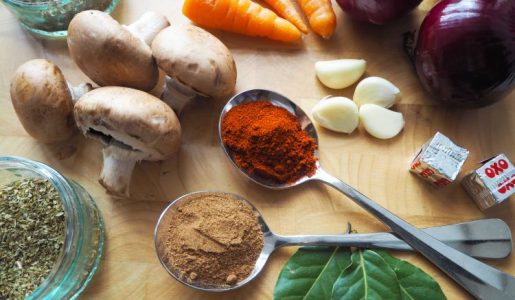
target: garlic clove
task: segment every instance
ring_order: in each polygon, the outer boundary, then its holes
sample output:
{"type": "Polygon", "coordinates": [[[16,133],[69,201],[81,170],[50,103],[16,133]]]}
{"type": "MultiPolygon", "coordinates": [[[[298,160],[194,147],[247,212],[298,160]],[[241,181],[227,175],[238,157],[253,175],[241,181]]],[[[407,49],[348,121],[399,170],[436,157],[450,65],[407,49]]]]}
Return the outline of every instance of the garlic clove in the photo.
{"type": "Polygon", "coordinates": [[[395,112],[375,104],[365,104],[360,107],[359,112],[360,119],[366,131],[373,136],[380,139],[387,139],[392,138],[398,134],[404,127],[404,121],[402,113],[395,112]]]}
{"type": "Polygon", "coordinates": [[[401,96],[400,90],[392,83],[384,78],[378,77],[368,77],[359,82],[356,88],[354,93],[353,98],[357,105],[361,105],[369,103],[378,105],[387,108],[391,107],[395,103],[400,100],[401,96]]]}
{"type": "Polygon", "coordinates": [[[314,106],[312,110],[312,115],[315,121],[316,121],[323,127],[333,131],[346,133],[350,134],[356,129],[359,123],[359,114],[357,105],[350,99],[343,97],[332,97],[323,99],[314,106]]]}
{"type": "Polygon", "coordinates": [[[315,69],[318,79],[326,86],[333,89],[343,89],[353,84],[364,74],[366,67],[366,61],[362,59],[338,59],[340,60],[319,61],[315,63],[315,69]]]}

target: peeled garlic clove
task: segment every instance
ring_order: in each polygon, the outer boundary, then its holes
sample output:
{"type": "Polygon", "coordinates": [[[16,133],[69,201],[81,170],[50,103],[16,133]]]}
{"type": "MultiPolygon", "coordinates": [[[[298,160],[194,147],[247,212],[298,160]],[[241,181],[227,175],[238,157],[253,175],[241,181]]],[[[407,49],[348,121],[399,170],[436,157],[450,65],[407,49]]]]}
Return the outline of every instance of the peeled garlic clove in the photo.
{"type": "Polygon", "coordinates": [[[359,82],[356,88],[354,93],[353,100],[359,105],[368,104],[366,103],[375,104],[387,108],[391,107],[395,103],[400,100],[401,96],[400,90],[394,85],[389,81],[383,78],[377,77],[368,77],[359,82]]]}
{"type": "Polygon", "coordinates": [[[403,129],[404,121],[402,113],[395,112],[375,104],[365,104],[360,107],[359,112],[360,119],[366,131],[373,136],[380,139],[387,139],[392,138],[398,134],[403,129]]]}
{"type": "Polygon", "coordinates": [[[341,132],[350,134],[356,129],[359,123],[359,114],[357,105],[350,99],[343,97],[332,97],[330,98],[326,98],[317,103],[313,108],[312,111],[313,118],[323,127],[337,132],[341,132]]]}
{"type": "Polygon", "coordinates": [[[340,60],[321,61],[315,62],[315,69],[318,79],[327,87],[335,89],[343,89],[353,84],[364,74],[366,67],[366,61],[362,59],[338,59],[340,60]]]}

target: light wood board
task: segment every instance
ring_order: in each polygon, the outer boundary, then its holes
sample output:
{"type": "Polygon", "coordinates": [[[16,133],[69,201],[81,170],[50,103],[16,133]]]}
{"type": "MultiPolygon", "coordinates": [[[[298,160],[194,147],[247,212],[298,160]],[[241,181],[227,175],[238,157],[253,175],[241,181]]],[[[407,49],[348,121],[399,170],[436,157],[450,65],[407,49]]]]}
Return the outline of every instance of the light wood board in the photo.
{"type": "MultiPolygon", "coordinates": [[[[44,162],[83,185],[97,201],[106,222],[106,245],[101,267],[81,299],[270,299],[280,268],[295,249],[281,249],[274,254],[259,279],[238,291],[221,294],[207,294],[194,291],[177,283],[161,267],[154,252],[152,234],[158,216],[168,202],[185,193],[201,190],[216,189],[241,194],[255,203],[274,232],[286,234],[342,233],[349,221],[360,233],[387,230],[382,224],[344,196],[324,185],[315,183],[285,191],[273,191],[262,188],[242,178],[224,156],[217,135],[218,114],[224,101],[196,102],[185,109],[180,118],[183,129],[182,147],[176,158],[159,163],[140,163],[134,172],[131,199],[120,200],[108,197],[96,180],[101,168],[101,145],[82,137],[78,138],[78,152],[69,158],[60,161],[52,149],[29,137],[17,119],[10,102],[9,83],[14,70],[25,61],[35,58],[46,58],[57,63],[71,83],[77,84],[88,80],[70,59],[65,42],[43,41],[34,38],[20,27],[13,15],[0,4],[0,149],[0,155],[17,155],[44,162]]],[[[515,200],[482,213],[457,183],[438,192],[408,172],[408,163],[424,142],[439,130],[458,144],[470,150],[470,156],[464,167],[465,171],[478,166],[477,162],[502,152],[515,161],[515,93],[511,93],[504,101],[483,109],[467,111],[451,110],[435,105],[423,91],[402,46],[402,33],[417,28],[428,8],[436,1],[426,0],[416,12],[401,20],[382,27],[353,22],[335,5],[339,25],[335,34],[329,42],[310,34],[300,43],[291,45],[216,31],[211,31],[230,48],[236,60],[238,73],[237,91],[253,88],[268,88],[288,96],[308,112],[325,95],[340,95],[351,97],[355,86],[342,90],[331,90],[322,86],[315,77],[313,65],[318,60],[345,58],[365,58],[368,63],[366,75],[386,77],[401,89],[403,100],[393,108],[405,114],[406,126],[400,137],[385,141],[374,139],[361,129],[350,135],[338,134],[319,128],[321,163],[327,170],[416,226],[433,226],[488,217],[502,218],[515,230],[515,200]]],[[[148,9],[166,14],[173,24],[190,22],[181,14],[182,1],[133,1],[121,1],[113,15],[122,22],[131,22],[148,9]]],[[[397,254],[417,265],[436,278],[449,299],[468,299],[469,295],[418,254],[397,254]]],[[[515,256],[505,260],[492,262],[494,266],[515,275],[515,256]]]]}

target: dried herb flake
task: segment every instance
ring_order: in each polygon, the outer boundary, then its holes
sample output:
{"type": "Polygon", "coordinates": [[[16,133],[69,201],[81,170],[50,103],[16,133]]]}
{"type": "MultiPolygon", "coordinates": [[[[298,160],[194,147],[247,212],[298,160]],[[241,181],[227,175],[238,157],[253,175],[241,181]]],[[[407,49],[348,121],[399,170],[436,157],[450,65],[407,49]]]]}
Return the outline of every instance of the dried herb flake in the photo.
{"type": "Polygon", "coordinates": [[[0,299],[23,299],[42,283],[53,267],[61,252],[64,242],[64,229],[65,223],[63,206],[59,194],[55,188],[49,181],[41,179],[26,179],[13,182],[0,189],[0,299]]]}

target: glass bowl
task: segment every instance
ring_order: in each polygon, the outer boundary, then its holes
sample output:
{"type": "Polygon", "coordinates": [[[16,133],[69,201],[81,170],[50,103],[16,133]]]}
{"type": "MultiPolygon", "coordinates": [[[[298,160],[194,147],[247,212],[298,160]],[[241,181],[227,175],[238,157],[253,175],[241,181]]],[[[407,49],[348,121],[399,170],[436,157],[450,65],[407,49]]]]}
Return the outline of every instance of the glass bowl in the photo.
{"type": "Polygon", "coordinates": [[[61,39],[66,38],[68,25],[75,14],[85,10],[93,9],[103,11],[110,14],[114,8],[118,3],[119,0],[2,0],[3,2],[17,18],[23,27],[38,37],[50,39],[61,39]]]}
{"type": "Polygon", "coordinates": [[[92,278],[98,267],[101,259],[104,243],[104,226],[102,217],[93,199],[84,188],[75,182],[67,179],[55,170],[44,164],[19,157],[9,156],[1,156],[0,161],[0,187],[14,181],[32,178],[46,179],[54,185],[62,200],[65,214],[65,239],[61,254],[46,279],[26,298],[31,300],[40,299],[75,299],[85,288],[92,278]]]}

